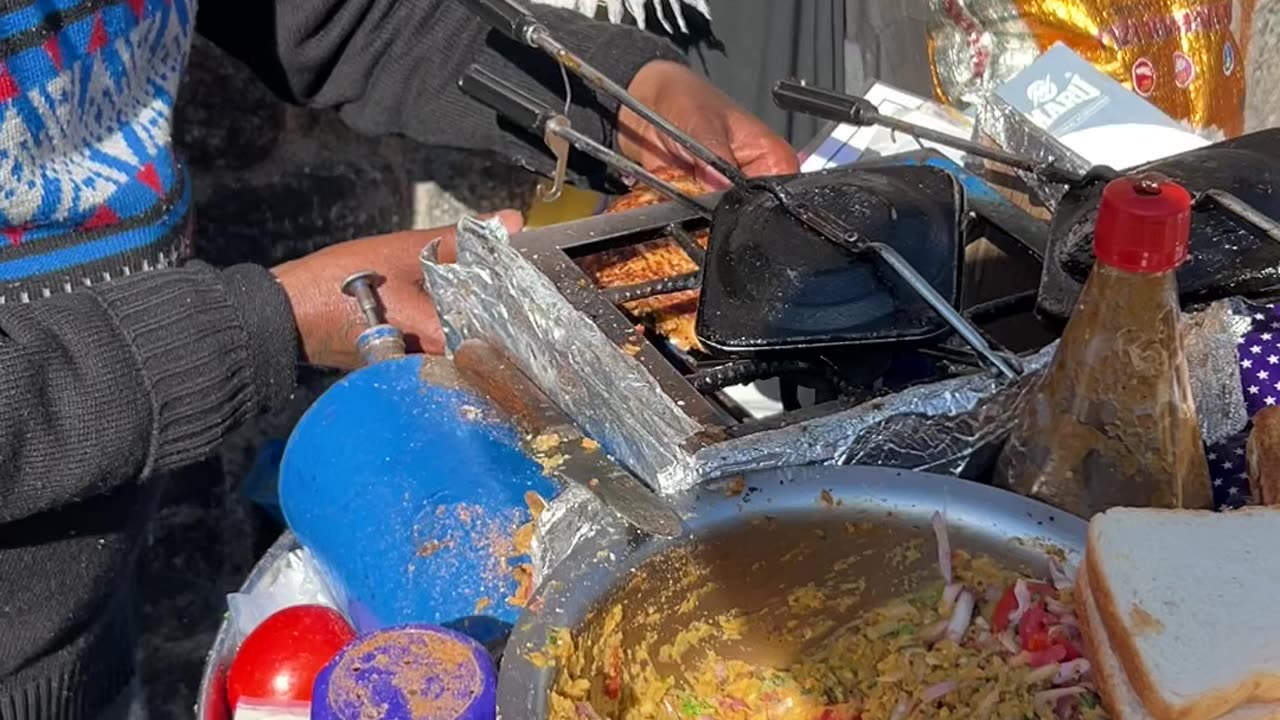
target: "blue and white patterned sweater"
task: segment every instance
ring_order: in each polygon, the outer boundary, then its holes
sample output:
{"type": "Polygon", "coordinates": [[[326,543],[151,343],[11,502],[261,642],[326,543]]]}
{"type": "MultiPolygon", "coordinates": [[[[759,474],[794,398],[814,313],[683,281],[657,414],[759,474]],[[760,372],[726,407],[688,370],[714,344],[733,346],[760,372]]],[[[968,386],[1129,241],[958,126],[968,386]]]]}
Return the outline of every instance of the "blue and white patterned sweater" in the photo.
{"type": "Polygon", "coordinates": [[[0,172],[0,303],[26,301],[117,277],[172,264],[186,254],[191,187],[170,146],[172,113],[194,26],[195,0],[39,0],[13,4],[0,18],[0,172]]]}

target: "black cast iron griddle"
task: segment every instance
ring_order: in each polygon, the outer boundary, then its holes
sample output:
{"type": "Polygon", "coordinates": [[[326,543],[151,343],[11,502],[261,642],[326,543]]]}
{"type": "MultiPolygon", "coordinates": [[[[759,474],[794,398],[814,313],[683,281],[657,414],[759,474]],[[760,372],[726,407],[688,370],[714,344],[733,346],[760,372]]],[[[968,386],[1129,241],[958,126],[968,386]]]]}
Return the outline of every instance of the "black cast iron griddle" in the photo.
{"type": "MultiPolygon", "coordinates": [[[[754,356],[838,346],[928,342],[952,330],[946,321],[874,252],[853,254],[820,235],[782,207],[774,195],[746,184],[726,192],[715,210],[704,270],[696,331],[701,343],[714,353],[754,356]]],[[[795,200],[837,218],[860,236],[886,244],[899,252],[953,307],[959,298],[965,216],[962,188],[945,170],[924,166],[862,168],[853,166],[779,179],[795,200]]]]}
{"type": "MultiPolygon", "coordinates": [[[[1198,203],[1193,213],[1189,258],[1177,271],[1180,293],[1184,303],[1207,302],[1236,295],[1269,296],[1280,293],[1280,243],[1230,209],[1210,199],[1198,203]]],[[[1280,128],[1261,131],[1147,164],[1140,169],[1159,172],[1184,185],[1194,196],[1211,190],[1226,191],[1274,222],[1280,219],[1280,128]]],[[[1069,316],[1093,265],[1093,230],[1104,182],[1096,182],[1072,188],[1062,199],[1053,218],[1037,303],[1037,313],[1048,322],[1063,322],[1069,316]]]]}

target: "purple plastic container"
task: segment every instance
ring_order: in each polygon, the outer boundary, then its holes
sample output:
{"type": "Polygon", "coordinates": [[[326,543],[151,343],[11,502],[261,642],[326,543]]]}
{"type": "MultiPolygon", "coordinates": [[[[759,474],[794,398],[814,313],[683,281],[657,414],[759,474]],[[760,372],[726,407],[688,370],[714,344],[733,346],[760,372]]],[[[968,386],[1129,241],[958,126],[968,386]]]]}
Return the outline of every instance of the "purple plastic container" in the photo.
{"type": "Polygon", "coordinates": [[[494,720],[496,716],[496,673],[492,659],[484,647],[465,635],[433,625],[411,625],[383,630],[358,638],[345,648],[317,675],[311,709],[311,720],[364,720],[374,717],[384,720],[494,720]]]}

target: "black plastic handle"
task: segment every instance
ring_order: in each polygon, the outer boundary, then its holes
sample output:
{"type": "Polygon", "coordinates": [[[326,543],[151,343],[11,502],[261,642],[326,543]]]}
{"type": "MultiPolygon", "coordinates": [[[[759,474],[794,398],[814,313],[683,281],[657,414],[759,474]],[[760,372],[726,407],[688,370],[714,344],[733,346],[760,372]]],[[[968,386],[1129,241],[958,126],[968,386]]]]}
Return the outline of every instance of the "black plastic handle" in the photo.
{"type": "Polygon", "coordinates": [[[459,0],[465,7],[484,21],[504,33],[523,43],[528,43],[528,30],[540,24],[532,13],[521,4],[512,0],[459,0]]]}
{"type": "Polygon", "coordinates": [[[879,118],[878,110],[871,102],[863,98],[805,84],[796,80],[781,80],[775,84],[772,94],[775,104],[783,110],[802,113],[823,119],[860,125],[875,125],[879,118]]]}
{"type": "Polygon", "coordinates": [[[481,67],[474,65],[467,70],[459,81],[459,86],[463,93],[484,104],[509,120],[539,136],[543,134],[547,120],[555,113],[518,88],[481,67]]]}

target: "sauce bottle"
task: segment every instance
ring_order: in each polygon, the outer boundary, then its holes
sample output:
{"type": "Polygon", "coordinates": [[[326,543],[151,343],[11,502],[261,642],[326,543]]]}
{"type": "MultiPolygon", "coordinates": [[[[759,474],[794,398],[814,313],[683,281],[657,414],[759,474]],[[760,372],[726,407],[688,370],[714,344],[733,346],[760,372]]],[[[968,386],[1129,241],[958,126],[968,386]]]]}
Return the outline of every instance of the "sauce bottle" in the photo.
{"type": "Polygon", "coordinates": [[[1094,237],[1095,263],[1047,371],[1027,395],[996,467],[995,484],[1086,518],[1111,506],[1212,508],[1210,479],[1181,341],[1181,316],[1175,271],[1188,255],[1192,198],[1184,188],[1160,176],[1149,174],[1112,180],[1103,190],[1094,237]]]}

